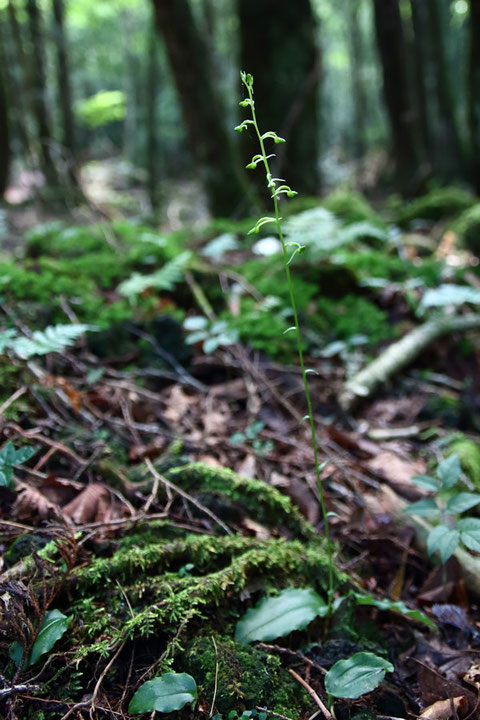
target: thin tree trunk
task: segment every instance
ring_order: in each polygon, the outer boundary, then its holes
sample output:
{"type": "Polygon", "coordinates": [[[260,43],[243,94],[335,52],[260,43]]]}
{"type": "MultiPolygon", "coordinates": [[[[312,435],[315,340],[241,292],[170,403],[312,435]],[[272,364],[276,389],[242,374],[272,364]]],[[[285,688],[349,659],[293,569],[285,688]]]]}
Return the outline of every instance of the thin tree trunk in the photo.
{"type": "MultiPolygon", "coordinates": [[[[239,5],[242,68],[253,75],[259,122],[263,131],[274,130],[286,139],[288,143],[276,147],[277,159],[274,169],[275,174],[280,175],[297,191],[317,195],[320,186],[319,167],[319,153],[320,123],[318,113],[318,101],[321,76],[321,58],[316,39],[316,23],[309,0],[277,3],[273,9],[270,0],[240,0],[239,5]]],[[[258,152],[252,142],[251,146],[252,154],[258,152]]]]}
{"type": "Polygon", "coordinates": [[[176,86],[192,152],[201,169],[210,207],[214,215],[230,215],[243,203],[246,188],[239,176],[239,165],[234,156],[231,131],[227,133],[224,123],[225,112],[213,84],[207,48],[194,20],[188,0],[153,0],[158,31],[162,33],[176,86]]]}
{"type": "Polygon", "coordinates": [[[431,104],[428,87],[430,71],[430,54],[429,49],[431,30],[428,18],[428,10],[424,0],[410,0],[413,31],[413,50],[415,62],[419,115],[419,121],[425,153],[431,171],[434,166],[434,158],[435,140],[433,135],[430,110],[431,104]]]}
{"type": "Polygon", "coordinates": [[[33,149],[27,121],[29,106],[26,97],[30,89],[30,78],[26,59],[24,49],[22,36],[14,5],[12,0],[8,0],[7,8],[10,34],[13,44],[13,54],[16,61],[12,64],[11,73],[15,86],[15,103],[13,104],[14,126],[23,147],[26,158],[31,159],[35,156],[33,149]]]}
{"type": "Polygon", "coordinates": [[[469,71],[469,117],[472,147],[472,160],[473,180],[477,193],[480,193],[480,44],[479,40],[480,36],[480,0],[470,0],[470,48],[469,71]]]}
{"type": "Polygon", "coordinates": [[[362,34],[360,24],[360,12],[362,4],[362,0],[348,0],[348,31],[353,109],[353,150],[355,159],[359,160],[364,156],[366,147],[366,120],[368,116],[368,106],[362,74],[363,66],[363,51],[362,34]]]}
{"type": "Polygon", "coordinates": [[[0,46],[0,139],[0,198],[2,198],[8,185],[11,157],[10,139],[7,95],[6,88],[5,65],[4,61],[5,57],[4,52],[4,48],[0,46]]]}
{"type": "Polygon", "coordinates": [[[432,47],[434,55],[435,85],[439,111],[438,116],[440,133],[439,144],[442,149],[440,157],[446,179],[451,180],[463,175],[464,163],[462,145],[455,115],[455,105],[448,71],[445,44],[445,30],[441,15],[442,9],[440,0],[427,0],[427,4],[429,16],[429,24],[431,29],[432,47]]]}
{"type": "Polygon", "coordinates": [[[374,0],[374,5],[377,42],[383,71],[384,85],[384,94],[392,132],[393,148],[398,184],[404,194],[415,194],[419,189],[423,181],[418,138],[416,111],[411,97],[407,74],[407,62],[402,23],[398,0],[374,0]]]}
{"type": "Polygon", "coordinates": [[[158,179],[158,148],[156,128],[157,122],[157,93],[159,69],[157,49],[157,37],[153,23],[149,33],[147,67],[147,158],[148,180],[148,189],[151,207],[154,216],[157,212],[159,204],[159,198],[157,185],[158,179]]]}
{"type": "Polygon", "coordinates": [[[41,21],[36,0],[27,0],[26,5],[29,25],[31,45],[31,66],[33,91],[32,106],[35,118],[40,146],[40,154],[42,169],[48,186],[59,189],[60,185],[57,170],[53,160],[51,150],[52,138],[50,126],[50,120],[47,107],[46,90],[46,78],[43,46],[44,42],[41,26],[41,21]]]}
{"type": "Polygon", "coordinates": [[[61,112],[63,136],[63,143],[66,157],[67,173],[73,187],[78,186],[78,176],[76,158],[75,126],[72,108],[72,100],[67,43],[64,24],[64,7],[63,0],[52,0],[55,34],[55,40],[57,59],[58,93],[61,112]]]}

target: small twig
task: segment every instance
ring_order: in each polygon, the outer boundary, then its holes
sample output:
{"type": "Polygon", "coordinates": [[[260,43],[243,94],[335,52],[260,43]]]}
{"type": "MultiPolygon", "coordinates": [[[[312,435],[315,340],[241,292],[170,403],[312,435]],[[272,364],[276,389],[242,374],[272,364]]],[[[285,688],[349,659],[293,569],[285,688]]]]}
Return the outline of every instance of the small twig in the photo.
{"type": "Polygon", "coordinates": [[[300,675],[290,668],[288,671],[296,681],[304,687],[317,705],[324,715],[327,720],[334,720],[332,715],[326,707],[323,702],[315,691],[300,675]]]}
{"type": "Polygon", "coordinates": [[[75,462],[80,465],[85,465],[85,460],[79,456],[72,450],[62,443],[54,441],[47,437],[40,434],[38,428],[33,428],[32,430],[24,431],[17,423],[9,422],[5,424],[5,429],[10,429],[17,433],[24,438],[29,440],[41,442],[41,443],[53,448],[72,459],[75,462]]]}
{"type": "Polygon", "coordinates": [[[40,691],[40,686],[28,684],[23,685],[13,685],[6,688],[0,689],[0,697],[4,697],[11,694],[20,692],[31,691],[40,691]]]}
{"type": "Polygon", "coordinates": [[[9,407],[24,394],[27,390],[26,386],[22,386],[15,391],[0,407],[0,416],[2,416],[9,407]]]}
{"type": "Polygon", "coordinates": [[[199,510],[207,515],[225,531],[228,535],[232,536],[233,534],[229,527],[214,513],[208,508],[186,492],[160,474],[155,468],[149,458],[145,458],[145,463],[152,475],[157,478],[168,488],[172,490],[199,509],[199,510]]]}
{"type": "Polygon", "coordinates": [[[126,643],[127,638],[125,638],[113,656],[104,669],[99,678],[95,686],[90,704],[90,716],[93,720],[93,713],[95,709],[95,702],[100,689],[102,683],[109,670],[123,649],[126,643]]]}
{"type": "Polygon", "coordinates": [[[143,512],[146,514],[152,504],[157,498],[160,480],[158,476],[154,474],[154,481],[153,485],[152,490],[148,498],[143,507],[143,512]]]}
{"type": "Polygon", "coordinates": [[[214,690],[209,717],[211,718],[213,715],[216,698],[218,685],[218,674],[219,668],[218,657],[218,653],[217,646],[213,634],[211,637],[215,652],[215,673],[214,690]]]}
{"type": "Polygon", "coordinates": [[[277,718],[280,718],[282,720],[292,720],[289,717],[276,712],[268,709],[266,707],[256,706],[256,709],[261,712],[267,713],[267,714],[277,718]]]}
{"type": "Polygon", "coordinates": [[[273,652],[281,654],[286,654],[294,657],[298,660],[309,665],[316,670],[324,675],[328,672],[320,665],[304,655],[302,652],[296,651],[280,646],[272,644],[258,643],[257,647],[265,650],[268,652],[273,652]]]}

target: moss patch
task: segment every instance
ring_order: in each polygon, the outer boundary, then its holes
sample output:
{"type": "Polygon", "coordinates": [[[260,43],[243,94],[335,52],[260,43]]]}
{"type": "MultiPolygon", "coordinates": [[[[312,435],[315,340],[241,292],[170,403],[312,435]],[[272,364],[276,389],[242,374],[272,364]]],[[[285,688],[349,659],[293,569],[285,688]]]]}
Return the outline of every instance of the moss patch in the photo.
{"type": "Polygon", "coordinates": [[[471,194],[460,188],[454,186],[450,187],[437,188],[408,204],[399,204],[394,214],[394,221],[398,224],[404,226],[418,219],[435,221],[454,216],[468,209],[474,204],[475,200],[471,194]]]}
{"type": "Polygon", "coordinates": [[[287,715],[293,720],[301,715],[302,711],[309,706],[307,694],[282,667],[279,659],[253,647],[238,645],[230,639],[213,634],[197,638],[189,644],[181,662],[183,669],[193,675],[201,687],[200,692],[206,703],[211,703],[215,693],[216,673],[217,675],[217,692],[215,700],[215,710],[225,715],[232,710],[239,712],[253,708],[257,705],[268,707],[272,711],[287,715]]]}
{"type": "Polygon", "coordinates": [[[386,227],[386,222],[370,205],[364,196],[354,191],[336,190],[323,201],[324,207],[347,224],[366,221],[382,228],[386,227]]]}
{"type": "Polygon", "coordinates": [[[476,255],[480,255],[480,203],[477,203],[463,212],[452,224],[451,228],[460,238],[464,246],[476,255]]]}

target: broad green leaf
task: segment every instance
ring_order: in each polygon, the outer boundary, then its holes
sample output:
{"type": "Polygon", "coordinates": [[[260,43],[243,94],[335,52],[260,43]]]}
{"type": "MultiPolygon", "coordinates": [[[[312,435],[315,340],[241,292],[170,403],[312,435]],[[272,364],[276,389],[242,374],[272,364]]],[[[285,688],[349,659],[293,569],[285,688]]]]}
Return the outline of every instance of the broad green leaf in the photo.
{"type": "Polygon", "coordinates": [[[185,319],[183,323],[184,329],[190,331],[197,331],[204,330],[208,325],[208,319],[203,316],[190,316],[185,319]]]}
{"type": "Polygon", "coordinates": [[[13,475],[13,466],[25,462],[35,454],[35,449],[29,446],[27,446],[16,449],[11,441],[8,441],[0,451],[0,486],[10,486],[13,475]]]}
{"type": "Polygon", "coordinates": [[[464,492],[456,495],[449,500],[446,507],[446,512],[453,514],[461,513],[472,508],[480,503],[480,494],[464,492]]]}
{"type": "Polygon", "coordinates": [[[442,307],[449,305],[461,305],[465,303],[469,303],[476,304],[480,303],[480,291],[476,289],[467,286],[451,284],[444,284],[436,288],[428,289],[423,296],[421,303],[421,308],[442,307]]]}
{"type": "Polygon", "coordinates": [[[194,678],[185,673],[169,672],[141,685],[133,697],[129,705],[128,712],[132,714],[138,714],[156,711],[166,713],[179,710],[187,704],[195,701],[197,697],[197,686],[194,678]]]}
{"type": "Polygon", "coordinates": [[[13,464],[18,465],[23,463],[30,459],[36,452],[34,448],[30,446],[24,446],[14,451],[13,464]]]}
{"type": "Polygon", "coordinates": [[[430,499],[425,499],[411,504],[406,508],[405,508],[404,512],[411,515],[415,515],[429,517],[434,516],[439,513],[439,509],[434,500],[430,499]]]}
{"type": "Polygon", "coordinates": [[[441,482],[437,479],[427,475],[419,475],[412,478],[412,482],[417,486],[423,489],[431,491],[438,491],[441,486],[441,482]]]}
{"type": "Polygon", "coordinates": [[[440,463],[437,468],[437,475],[441,482],[444,488],[450,488],[454,486],[460,477],[461,469],[459,458],[457,454],[453,454],[440,463]]]}
{"type": "Polygon", "coordinates": [[[439,551],[442,563],[445,563],[451,555],[455,552],[460,540],[460,534],[457,530],[453,530],[444,525],[437,525],[429,534],[427,540],[427,550],[429,555],[432,555],[434,552],[439,551]]]}
{"type": "Polygon", "coordinates": [[[335,697],[355,699],[375,689],[383,680],[386,672],[391,672],[395,669],[390,662],[370,652],[360,652],[345,660],[341,660],[334,664],[325,677],[325,688],[327,692],[335,697]]]}
{"type": "Polygon", "coordinates": [[[435,624],[425,615],[421,611],[409,608],[406,604],[401,601],[393,601],[385,598],[381,599],[374,598],[372,595],[366,595],[359,593],[354,593],[354,596],[358,605],[366,605],[373,606],[381,610],[388,610],[398,612],[414,620],[424,623],[430,627],[435,628],[435,624]]]}
{"type": "Polygon", "coordinates": [[[476,518],[465,518],[458,521],[455,528],[460,532],[461,540],[466,547],[476,552],[480,552],[480,519],[476,518]]]}
{"type": "Polygon", "coordinates": [[[289,588],[284,590],[277,596],[262,599],[254,608],[249,609],[236,626],[235,639],[243,645],[253,641],[270,641],[286,635],[295,630],[300,630],[304,628],[317,616],[325,616],[329,608],[319,595],[312,589],[297,589],[289,588]]]}
{"type": "MultiPolygon", "coordinates": [[[[52,610],[46,612],[33,646],[30,657],[25,661],[24,668],[27,668],[36,663],[42,655],[49,652],[57,641],[61,638],[68,628],[72,621],[72,618],[66,616],[58,610],[52,610]]],[[[23,652],[21,645],[15,641],[10,648],[10,656],[19,666],[23,652]]]]}

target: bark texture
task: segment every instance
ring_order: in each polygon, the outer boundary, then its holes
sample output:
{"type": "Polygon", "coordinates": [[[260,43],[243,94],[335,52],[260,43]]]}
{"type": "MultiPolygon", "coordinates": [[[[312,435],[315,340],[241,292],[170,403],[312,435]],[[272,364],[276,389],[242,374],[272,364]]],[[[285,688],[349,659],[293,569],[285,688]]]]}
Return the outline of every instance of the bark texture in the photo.
{"type": "Polygon", "coordinates": [[[58,188],[60,184],[56,167],[51,153],[52,137],[46,95],[46,79],[44,53],[44,42],[39,11],[36,0],[27,0],[26,7],[30,34],[31,50],[31,66],[32,88],[33,93],[32,104],[37,130],[40,147],[40,156],[42,169],[48,186],[58,188]]]}
{"type": "Polygon", "coordinates": [[[52,0],[53,8],[55,35],[55,42],[57,58],[58,93],[62,123],[64,152],[69,180],[73,186],[78,186],[78,176],[76,164],[76,151],[75,128],[72,106],[72,96],[70,80],[69,63],[64,23],[64,7],[63,0],[52,0]]]}
{"type": "Polygon", "coordinates": [[[472,173],[476,191],[480,194],[480,40],[480,0],[470,0],[470,49],[469,72],[469,114],[472,149],[472,173]]]}
{"type": "MultiPolygon", "coordinates": [[[[5,81],[4,68],[0,68],[0,199],[4,194],[8,184],[11,157],[10,148],[10,137],[9,128],[8,107],[5,81]]],[[[0,59],[4,56],[0,48],[0,59]]]]}
{"type": "MultiPolygon", "coordinates": [[[[299,192],[313,194],[319,192],[319,138],[320,134],[318,104],[321,73],[320,53],[316,43],[315,20],[309,0],[278,3],[273,7],[270,0],[241,0],[238,6],[240,21],[241,49],[241,68],[254,76],[257,115],[262,132],[274,130],[286,139],[288,143],[274,147],[278,161],[273,165],[275,174],[285,178],[289,185],[299,192]]],[[[258,151],[253,142],[249,146],[249,157],[258,151]]]]}
{"type": "Polygon", "coordinates": [[[206,45],[195,23],[188,0],[153,0],[157,29],[163,36],[185,123],[192,152],[201,167],[211,210],[216,215],[231,215],[243,201],[245,189],[239,178],[238,164],[234,156],[231,137],[233,133],[227,132],[224,122],[224,110],[212,82],[212,74],[206,45]]]}
{"type": "Polygon", "coordinates": [[[391,127],[398,185],[404,194],[415,194],[420,188],[422,181],[421,157],[417,132],[417,115],[410,91],[407,73],[407,57],[404,40],[403,29],[398,0],[373,0],[374,4],[376,37],[384,77],[384,95],[391,127]]]}

